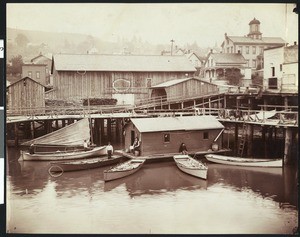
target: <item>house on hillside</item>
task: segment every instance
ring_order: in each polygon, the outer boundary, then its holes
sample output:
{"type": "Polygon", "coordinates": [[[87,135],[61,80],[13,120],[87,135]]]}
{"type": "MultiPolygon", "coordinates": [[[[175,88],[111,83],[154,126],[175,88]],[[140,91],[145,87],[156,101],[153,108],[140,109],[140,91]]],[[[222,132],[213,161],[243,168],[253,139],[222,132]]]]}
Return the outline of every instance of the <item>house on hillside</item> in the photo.
{"type": "Polygon", "coordinates": [[[97,98],[114,98],[118,100],[118,104],[135,104],[136,100],[146,99],[151,96],[150,88],[155,85],[174,79],[190,77],[194,75],[196,69],[192,66],[187,58],[182,56],[132,55],[108,55],[86,54],[77,55],[71,54],[58,54],[53,57],[52,71],[53,77],[53,89],[47,95],[48,98],[69,100],[70,99],[97,98]]]}
{"type": "Polygon", "coordinates": [[[6,100],[7,102],[7,113],[10,115],[27,115],[31,114],[31,110],[34,109],[35,114],[43,114],[45,111],[45,86],[29,77],[25,77],[7,86],[6,100]]]}
{"type": "Polygon", "coordinates": [[[264,49],[271,47],[284,46],[285,42],[282,38],[278,37],[262,37],[262,33],[260,31],[260,21],[254,18],[254,19],[250,21],[249,26],[249,32],[247,36],[228,36],[225,32],[225,38],[222,44],[222,53],[228,53],[235,54],[239,52],[242,54],[246,61],[246,67],[250,67],[254,71],[262,60],[256,57],[263,55],[264,49]]]}
{"type": "Polygon", "coordinates": [[[126,125],[124,129],[125,133],[125,148],[127,149],[133,144],[135,137],[138,137],[141,142],[140,148],[141,156],[172,153],[179,153],[179,148],[181,143],[185,143],[189,152],[196,152],[207,151],[212,148],[212,144],[217,144],[220,149],[221,147],[221,143],[220,134],[222,133],[224,126],[213,116],[182,116],[180,117],[136,118],[132,118],[130,123],[126,125]]]}
{"type": "Polygon", "coordinates": [[[39,55],[31,59],[30,62],[33,64],[43,64],[45,65],[46,81],[45,79],[46,85],[52,85],[51,69],[52,61],[51,56],[50,58],[46,56],[41,53],[39,55]]]}
{"type": "Polygon", "coordinates": [[[282,46],[270,48],[264,51],[264,66],[265,64],[264,73],[264,79],[263,84],[265,89],[269,91],[278,92],[287,92],[298,93],[298,46],[296,42],[291,46],[282,46]]]}
{"type": "Polygon", "coordinates": [[[163,98],[165,102],[166,101],[170,101],[177,98],[197,97],[201,95],[205,95],[218,92],[218,89],[216,85],[200,79],[195,77],[189,77],[191,78],[176,79],[161,83],[151,87],[151,98],[153,99],[157,98],[158,99],[163,98]]]}
{"type": "Polygon", "coordinates": [[[246,61],[241,53],[213,53],[211,52],[208,56],[204,64],[203,73],[205,80],[221,85],[229,83],[226,77],[226,73],[230,71],[235,70],[239,71],[243,76],[243,81],[240,83],[247,87],[251,81],[251,69],[246,66],[246,61]]]}
{"type": "Polygon", "coordinates": [[[46,78],[46,65],[44,64],[23,64],[22,67],[22,78],[27,77],[28,77],[45,86],[47,85],[46,78]]]}

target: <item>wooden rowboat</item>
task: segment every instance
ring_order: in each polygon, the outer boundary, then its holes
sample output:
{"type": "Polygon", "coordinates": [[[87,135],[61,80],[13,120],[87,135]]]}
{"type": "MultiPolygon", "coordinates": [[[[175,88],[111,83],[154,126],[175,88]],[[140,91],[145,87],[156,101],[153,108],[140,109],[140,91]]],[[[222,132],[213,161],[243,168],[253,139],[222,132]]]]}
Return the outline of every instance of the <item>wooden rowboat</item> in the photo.
{"type": "Polygon", "coordinates": [[[208,154],[204,156],[207,157],[205,158],[211,162],[222,164],[232,165],[241,166],[260,167],[282,167],[283,163],[283,159],[263,159],[247,158],[235,157],[220,155],[212,154],[208,154]]]}
{"type": "Polygon", "coordinates": [[[208,169],[204,164],[197,160],[193,158],[188,155],[174,155],[173,158],[175,161],[178,168],[182,171],[190,175],[204,179],[207,179],[207,173],[208,169]]]}
{"type": "Polygon", "coordinates": [[[51,172],[64,172],[91,169],[115,164],[121,161],[123,157],[121,156],[112,156],[109,160],[107,156],[104,157],[90,158],[86,159],[70,160],[66,161],[50,162],[50,167],[48,171],[51,172]]]}
{"type": "Polygon", "coordinates": [[[104,181],[109,181],[122,178],[130,175],[136,172],[141,168],[145,161],[145,159],[132,159],[128,161],[120,164],[109,169],[104,171],[104,181]]]}
{"type": "Polygon", "coordinates": [[[67,151],[47,152],[42,152],[31,154],[28,152],[24,152],[24,150],[21,154],[22,159],[25,160],[37,160],[44,161],[48,160],[52,161],[57,160],[64,160],[79,159],[93,157],[104,155],[106,155],[106,146],[102,146],[100,147],[96,147],[86,151],[82,150],[76,151],[77,150],[71,151],[67,151]]]}

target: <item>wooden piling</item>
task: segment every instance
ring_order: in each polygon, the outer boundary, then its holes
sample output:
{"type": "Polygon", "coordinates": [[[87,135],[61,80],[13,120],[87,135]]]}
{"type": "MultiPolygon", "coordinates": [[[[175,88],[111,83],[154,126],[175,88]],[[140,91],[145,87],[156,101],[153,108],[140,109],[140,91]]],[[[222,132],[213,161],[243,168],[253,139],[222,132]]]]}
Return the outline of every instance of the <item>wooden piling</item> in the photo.
{"type": "Polygon", "coordinates": [[[100,121],[100,131],[99,144],[102,145],[104,144],[105,131],[104,130],[104,119],[100,119],[99,123],[100,121]]]}
{"type": "Polygon", "coordinates": [[[112,132],[111,134],[112,128],[112,122],[110,118],[108,119],[107,120],[107,140],[110,141],[112,137],[112,132]]]}
{"type": "Polygon", "coordinates": [[[292,136],[292,129],[290,128],[285,128],[285,139],[284,156],[284,164],[289,164],[291,159],[291,152],[292,136]]]}
{"type": "Polygon", "coordinates": [[[247,127],[247,156],[250,157],[252,156],[253,152],[253,133],[254,129],[252,124],[248,124],[247,127]]]}
{"type": "Polygon", "coordinates": [[[14,143],[16,147],[19,145],[19,137],[18,130],[19,124],[17,121],[14,125],[14,143]]]}
{"type": "Polygon", "coordinates": [[[238,127],[238,123],[235,123],[235,132],[234,147],[234,153],[236,157],[238,154],[238,134],[239,130],[238,127]]]}

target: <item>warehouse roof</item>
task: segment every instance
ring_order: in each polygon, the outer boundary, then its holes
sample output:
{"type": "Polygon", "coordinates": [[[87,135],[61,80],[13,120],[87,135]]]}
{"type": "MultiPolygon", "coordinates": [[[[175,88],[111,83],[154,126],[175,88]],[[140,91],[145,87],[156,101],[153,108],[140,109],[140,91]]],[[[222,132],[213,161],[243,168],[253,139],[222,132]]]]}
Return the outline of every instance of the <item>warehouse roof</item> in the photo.
{"type": "Polygon", "coordinates": [[[172,56],[150,55],[114,55],[92,54],[58,54],[53,57],[53,63],[55,70],[60,71],[119,71],[142,72],[192,72],[196,71],[195,67],[193,66],[185,56],[172,56]]]}

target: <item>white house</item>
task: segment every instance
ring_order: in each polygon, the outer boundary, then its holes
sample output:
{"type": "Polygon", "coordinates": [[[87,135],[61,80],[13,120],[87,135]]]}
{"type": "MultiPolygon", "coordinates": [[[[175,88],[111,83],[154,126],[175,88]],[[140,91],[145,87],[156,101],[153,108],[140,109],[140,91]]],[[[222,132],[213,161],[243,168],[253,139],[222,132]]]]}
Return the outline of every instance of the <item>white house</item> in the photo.
{"type": "Polygon", "coordinates": [[[265,49],[264,54],[264,80],[263,85],[265,89],[278,92],[298,92],[298,46],[295,42],[295,44],[291,46],[276,47],[265,49]]]}

